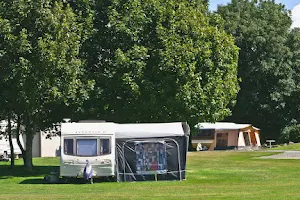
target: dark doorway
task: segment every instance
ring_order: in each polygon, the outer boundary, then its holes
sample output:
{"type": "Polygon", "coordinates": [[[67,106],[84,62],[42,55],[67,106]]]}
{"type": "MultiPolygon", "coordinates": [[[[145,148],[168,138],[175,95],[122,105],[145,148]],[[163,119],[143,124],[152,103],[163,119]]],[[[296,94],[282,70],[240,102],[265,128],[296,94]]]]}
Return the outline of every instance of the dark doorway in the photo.
{"type": "Polygon", "coordinates": [[[217,137],[216,147],[219,149],[227,148],[228,142],[228,133],[217,133],[216,137],[217,137]]]}
{"type": "Polygon", "coordinates": [[[250,146],[250,144],[249,133],[247,132],[243,132],[243,134],[245,142],[245,146],[250,146]]]}

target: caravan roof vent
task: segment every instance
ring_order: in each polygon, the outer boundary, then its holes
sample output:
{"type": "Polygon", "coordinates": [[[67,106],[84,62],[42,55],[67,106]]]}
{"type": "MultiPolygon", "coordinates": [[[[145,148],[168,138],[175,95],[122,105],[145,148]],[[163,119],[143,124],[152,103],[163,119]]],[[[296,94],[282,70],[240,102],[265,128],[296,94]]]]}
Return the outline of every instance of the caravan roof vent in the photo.
{"type": "Polygon", "coordinates": [[[66,123],[72,122],[71,121],[71,119],[69,118],[65,118],[62,120],[66,123]]]}

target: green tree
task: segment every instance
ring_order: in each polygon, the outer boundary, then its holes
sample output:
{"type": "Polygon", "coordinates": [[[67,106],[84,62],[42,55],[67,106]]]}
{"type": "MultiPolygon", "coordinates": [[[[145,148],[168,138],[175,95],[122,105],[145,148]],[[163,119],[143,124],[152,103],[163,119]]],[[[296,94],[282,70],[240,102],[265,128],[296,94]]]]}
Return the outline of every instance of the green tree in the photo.
{"type": "Polygon", "coordinates": [[[290,60],[291,64],[292,67],[294,71],[293,75],[293,79],[295,83],[295,86],[293,91],[289,97],[285,99],[286,101],[285,109],[283,113],[284,113],[286,120],[286,125],[282,130],[281,135],[281,139],[285,142],[293,141],[294,142],[298,142],[300,138],[299,126],[300,120],[300,112],[299,114],[300,108],[300,102],[299,98],[300,92],[300,28],[295,28],[289,33],[288,37],[287,44],[290,49],[292,55],[290,60]]]}
{"type": "Polygon", "coordinates": [[[61,120],[63,112],[69,107],[73,105],[79,105],[84,100],[88,98],[88,90],[92,88],[92,82],[84,79],[84,63],[78,56],[81,45],[85,38],[86,33],[83,28],[88,27],[89,20],[85,21],[74,13],[69,4],[63,1],[37,0],[38,1],[16,0],[10,1],[0,1],[0,71],[1,81],[5,86],[1,96],[5,98],[4,102],[5,106],[11,108],[11,112],[15,113],[21,120],[25,127],[26,143],[26,149],[24,157],[23,155],[25,165],[28,169],[32,169],[32,141],[33,137],[36,132],[52,125],[53,122],[61,120]]]}
{"type": "Polygon", "coordinates": [[[275,139],[279,137],[280,129],[284,126],[286,119],[284,112],[286,105],[286,98],[290,96],[296,86],[293,77],[294,71],[290,64],[291,54],[289,48],[286,44],[289,31],[291,24],[290,12],[282,5],[270,0],[253,1],[245,0],[233,0],[229,5],[219,7],[217,12],[224,18],[226,31],[235,37],[236,45],[240,48],[238,68],[238,74],[242,81],[240,85],[241,89],[237,97],[237,103],[233,110],[233,115],[231,120],[244,123],[251,123],[261,128],[263,138],[271,137],[275,139]]]}
{"type": "Polygon", "coordinates": [[[282,142],[299,142],[300,140],[300,124],[296,124],[296,121],[294,121],[289,125],[288,125],[285,127],[283,129],[281,133],[281,134],[280,138],[282,142]]]}
{"type": "Polygon", "coordinates": [[[192,125],[202,121],[214,121],[221,120],[230,114],[228,107],[234,100],[238,91],[237,68],[238,49],[234,44],[234,39],[223,31],[223,20],[217,15],[209,13],[207,7],[202,1],[172,0],[134,0],[130,1],[110,0],[108,1],[96,1],[95,8],[94,33],[86,44],[85,51],[87,56],[89,77],[96,80],[95,89],[92,94],[93,98],[85,106],[87,117],[94,117],[121,122],[132,122],[187,121],[192,125]]]}

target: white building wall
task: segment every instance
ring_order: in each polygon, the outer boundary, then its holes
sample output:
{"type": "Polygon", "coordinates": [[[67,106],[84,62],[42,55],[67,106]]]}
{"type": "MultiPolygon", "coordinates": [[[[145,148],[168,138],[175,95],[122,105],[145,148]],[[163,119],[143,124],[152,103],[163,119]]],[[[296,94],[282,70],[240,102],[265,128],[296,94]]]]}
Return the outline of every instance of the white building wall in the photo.
{"type": "Polygon", "coordinates": [[[55,157],[60,155],[60,136],[56,136],[46,139],[47,134],[41,132],[40,136],[41,140],[39,141],[41,141],[40,146],[41,144],[41,150],[40,157],[55,157]]]}

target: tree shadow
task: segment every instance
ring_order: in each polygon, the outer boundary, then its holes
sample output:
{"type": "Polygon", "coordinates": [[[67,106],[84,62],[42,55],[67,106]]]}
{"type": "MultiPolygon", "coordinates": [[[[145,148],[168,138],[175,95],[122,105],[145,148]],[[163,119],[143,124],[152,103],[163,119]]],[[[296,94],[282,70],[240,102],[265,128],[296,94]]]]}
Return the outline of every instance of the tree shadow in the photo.
{"type": "Polygon", "coordinates": [[[8,179],[14,177],[33,177],[44,176],[48,174],[53,171],[59,171],[59,166],[34,166],[32,170],[33,171],[30,171],[23,166],[19,166],[17,165],[13,167],[15,168],[10,168],[10,166],[8,165],[0,165],[0,179],[8,179]]]}
{"type": "Polygon", "coordinates": [[[41,179],[27,179],[20,182],[19,184],[45,184],[45,183],[44,179],[40,178],[41,179]]]}
{"type": "MultiPolygon", "coordinates": [[[[59,174],[59,166],[34,166],[32,170],[33,171],[30,171],[26,168],[24,166],[16,165],[13,169],[8,165],[0,165],[0,180],[6,179],[10,179],[16,177],[18,177],[24,179],[18,184],[53,184],[55,183],[49,183],[47,180],[46,182],[44,177],[48,175],[49,177],[50,172],[58,172],[59,174]]],[[[85,184],[88,182],[82,178],[70,178],[66,180],[66,179],[59,178],[59,182],[55,184],[85,184]]],[[[94,183],[111,182],[115,182],[114,178],[112,177],[102,177],[100,178],[94,178],[94,183]]]]}
{"type": "MultiPolygon", "coordinates": [[[[24,180],[19,183],[20,184],[90,184],[90,183],[82,178],[70,178],[66,180],[62,178],[59,178],[59,182],[55,183],[51,183],[47,182],[42,178],[31,178],[24,180]]],[[[109,177],[103,177],[101,178],[95,178],[93,179],[93,183],[97,183],[112,182],[116,182],[116,181],[109,177]]]]}

